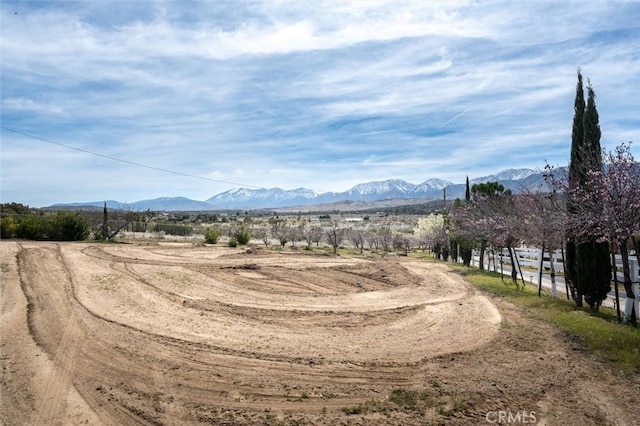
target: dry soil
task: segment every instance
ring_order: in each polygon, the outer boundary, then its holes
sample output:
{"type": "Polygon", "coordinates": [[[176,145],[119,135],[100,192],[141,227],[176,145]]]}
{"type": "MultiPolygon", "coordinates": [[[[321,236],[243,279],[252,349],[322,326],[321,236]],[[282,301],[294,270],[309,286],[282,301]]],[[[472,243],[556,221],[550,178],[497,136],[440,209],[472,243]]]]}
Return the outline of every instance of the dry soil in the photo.
{"type": "Polygon", "coordinates": [[[499,424],[501,419],[542,425],[585,424],[640,425],[640,378],[618,373],[584,350],[580,342],[529,316],[503,300],[478,292],[445,265],[395,256],[342,256],[252,248],[237,249],[181,243],[143,244],[52,243],[2,240],[0,250],[2,274],[0,348],[0,425],[249,424],[325,424],[346,425],[499,424]]]}

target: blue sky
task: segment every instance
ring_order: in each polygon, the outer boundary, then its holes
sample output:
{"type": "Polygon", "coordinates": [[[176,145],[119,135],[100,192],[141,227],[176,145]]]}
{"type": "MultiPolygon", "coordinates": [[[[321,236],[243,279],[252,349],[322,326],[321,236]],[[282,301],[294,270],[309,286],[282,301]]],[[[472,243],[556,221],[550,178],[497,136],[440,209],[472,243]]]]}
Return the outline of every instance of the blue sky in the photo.
{"type": "Polygon", "coordinates": [[[631,146],[635,157],[640,158],[640,1],[357,1],[353,2],[231,1],[2,1],[0,6],[1,46],[1,202],[15,201],[39,207],[58,202],[109,200],[128,202],[165,196],[183,196],[200,201],[237,186],[292,189],[304,187],[320,191],[345,191],[358,183],[395,178],[418,184],[432,177],[458,182],[512,168],[544,169],[545,161],[558,166],[568,163],[577,67],[591,80],[596,93],[604,148],[612,149],[623,141],[637,141],[631,146]]]}

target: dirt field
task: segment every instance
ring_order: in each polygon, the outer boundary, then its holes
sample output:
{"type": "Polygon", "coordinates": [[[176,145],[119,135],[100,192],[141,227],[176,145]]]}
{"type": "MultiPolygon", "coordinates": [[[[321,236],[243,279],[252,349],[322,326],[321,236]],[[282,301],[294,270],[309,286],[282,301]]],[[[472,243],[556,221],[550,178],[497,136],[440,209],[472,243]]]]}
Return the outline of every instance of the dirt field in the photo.
{"type": "Polygon", "coordinates": [[[239,424],[333,424],[338,425],[499,424],[500,417],[531,424],[640,424],[640,378],[624,378],[582,350],[580,343],[528,317],[506,302],[480,294],[443,265],[397,257],[338,257],[302,252],[294,253],[170,243],[156,245],[24,242],[2,241],[0,247],[1,268],[0,415],[2,425],[239,424]]]}

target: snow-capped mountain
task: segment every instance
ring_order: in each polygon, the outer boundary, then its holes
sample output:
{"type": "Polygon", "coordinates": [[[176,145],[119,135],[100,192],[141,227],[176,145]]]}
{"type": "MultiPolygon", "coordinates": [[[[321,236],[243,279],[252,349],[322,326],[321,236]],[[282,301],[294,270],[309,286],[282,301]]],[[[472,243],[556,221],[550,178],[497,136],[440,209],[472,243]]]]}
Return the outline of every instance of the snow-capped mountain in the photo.
{"type": "Polygon", "coordinates": [[[494,181],[521,180],[539,172],[529,169],[508,169],[498,173],[498,174],[481,177],[470,180],[470,184],[477,183],[484,183],[494,181]]]}
{"type": "MultiPolygon", "coordinates": [[[[164,197],[153,200],[145,200],[127,204],[114,201],[108,203],[109,207],[119,205],[131,210],[180,211],[199,211],[229,209],[247,209],[276,208],[325,204],[343,201],[376,201],[398,199],[420,199],[431,200],[441,198],[445,191],[447,199],[462,198],[465,192],[465,183],[457,184],[444,180],[433,178],[416,185],[399,179],[394,179],[359,184],[344,192],[337,193],[329,192],[320,194],[310,189],[302,188],[286,190],[280,188],[260,189],[237,188],[215,195],[204,201],[191,200],[183,197],[164,197]]],[[[507,189],[517,192],[522,188],[537,189],[545,185],[542,173],[527,169],[509,169],[496,174],[470,180],[470,184],[494,181],[498,181],[507,189]]],[[[93,202],[91,203],[66,203],[64,207],[78,207],[89,205],[103,207],[103,202],[93,202]]],[[[50,207],[63,207],[63,205],[59,204],[50,207]]]]}
{"type": "Polygon", "coordinates": [[[404,198],[405,195],[411,193],[416,186],[401,179],[391,179],[391,180],[372,182],[359,184],[341,194],[343,194],[349,197],[355,197],[354,200],[359,199],[368,199],[377,197],[383,195],[388,198],[404,198]]]}
{"type": "Polygon", "coordinates": [[[415,186],[414,192],[419,193],[426,192],[424,193],[435,191],[441,191],[442,189],[454,184],[453,182],[435,178],[433,178],[415,186]]]}
{"type": "Polygon", "coordinates": [[[263,208],[270,207],[274,205],[307,205],[312,200],[316,198],[318,194],[312,190],[304,188],[300,188],[292,190],[284,190],[280,188],[262,189],[257,189],[237,188],[216,195],[204,201],[215,208],[229,209],[238,208],[263,208]]]}

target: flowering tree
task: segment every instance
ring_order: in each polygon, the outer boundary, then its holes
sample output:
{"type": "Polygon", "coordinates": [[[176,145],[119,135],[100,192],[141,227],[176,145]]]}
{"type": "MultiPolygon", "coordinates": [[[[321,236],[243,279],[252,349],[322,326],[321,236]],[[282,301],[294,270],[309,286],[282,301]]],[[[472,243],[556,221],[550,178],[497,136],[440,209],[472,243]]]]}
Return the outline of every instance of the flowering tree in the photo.
{"type": "Polygon", "coordinates": [[[569,187],[567,190],[576,207],[575,212],[568,216],[568,225],[573,231],[576,240],[584,240],[595,237],[598,242],[615,241],[619,247],[623,262],[624,284],[627,300],[625,308],[625,321],[635,323],[638,314],[635,300],[638,296],[637,284],[634,286],[631,280],[628,245],[634,236],[640,235],[640,164],[635,161],[630,149],[630,144],[623,143],[612,152],[603,152],[602,156],[609,165],[604,171],[600,169],[590,170],[587,174],[585,185],[569,187]]]}
{"type": "Polygon", "coordinates": [[[414,234],[418,240],[424,241],[425,244],[430,247],[439,259],[443,257],[447,260],[449,249],[449,236],[446,231],[445,227],[445,223],[443,215],[430,214],[430,215],[419,219],[416,227],[414,230],[414,234]]]}
{"type": "MultiPolygon", "coordinates": [[[[479,188],[474,185],[474,193],[472,202],[455,203],[450,215],[453,232],[457,237],[475,241],[481,248],[481,261],[484,257],[484,249],[489,245],[493,248],[508,248],[512,266],[512,280],[517,283],[517,261],[513,252],[513,246],[516,240],[516,228],[519,220],[514,198],[509,190],[505,191],[503,186],[495,182],[491,182],[479,188]]],[[[479,269],[484,269],[482,261],[479,269]]]]}
{"type": "MultiPolygon", "coordinates": [[[[475,202],[461,202],[456,200],[449,214],[451,230],[456,239],[471,247],[485,247],[492,238],[495,232],[488,218],[475,202]]],[[[464,255],[463,258],[463,264],[469,267],[471,258],[472,257],[464,255]]],[[[483,270],[483,263],[479,266],[483,270]]]]}
{"type": "MultiPolygon", "coordinates": [[[[530,245],[541,248],[541,262],[544,257],[545,248],[550,253],[562,247],[564,240],[564,226],[566,222],[566,212],[556,208],[557,204],[555,192],[545,193],[538,191],[524,190],[518,196],[517,206],[519,219],[516,232],[520,238],[530,245]]],[[[550,273],[552,285],[552,297],[556,297],[557,293],[553,255],[550,255],[550,273]]],[[[539,293],[540,295],[541,278],[539,276],[539,293]]]]}
{"type": "Polygon", "coordinates": [[[479,209],[482,213],[484,217],[485,229],[492,230],[487,234],[489,237],[489,242],[493,248],[507,248],[512,266],[511,271],[511,277],[513,282],[517,284],[517,275],[520,269],[514,247],[518,239],[517,234],[518,227],[521,220],[518,215],[519,211],[517,208],[516,199],[508,190],[492,195],[475,196],[475,201],[479,209]]]}
{"type": "Polygon", "coordinates": [[[498,182],[488,182],[484,183],[475,184],[471,187],[472,197],[480,213],[480,221],[484,223],[486,239],[481,239],[480,244],[480,253],[479,268],[484,270],[484,254],[488,243],[491,243],[492,247],[510,247],[509,238],[508,214],[510,209],[511,201],[511,190],[505,190],[503,185],[498,182]]]}

